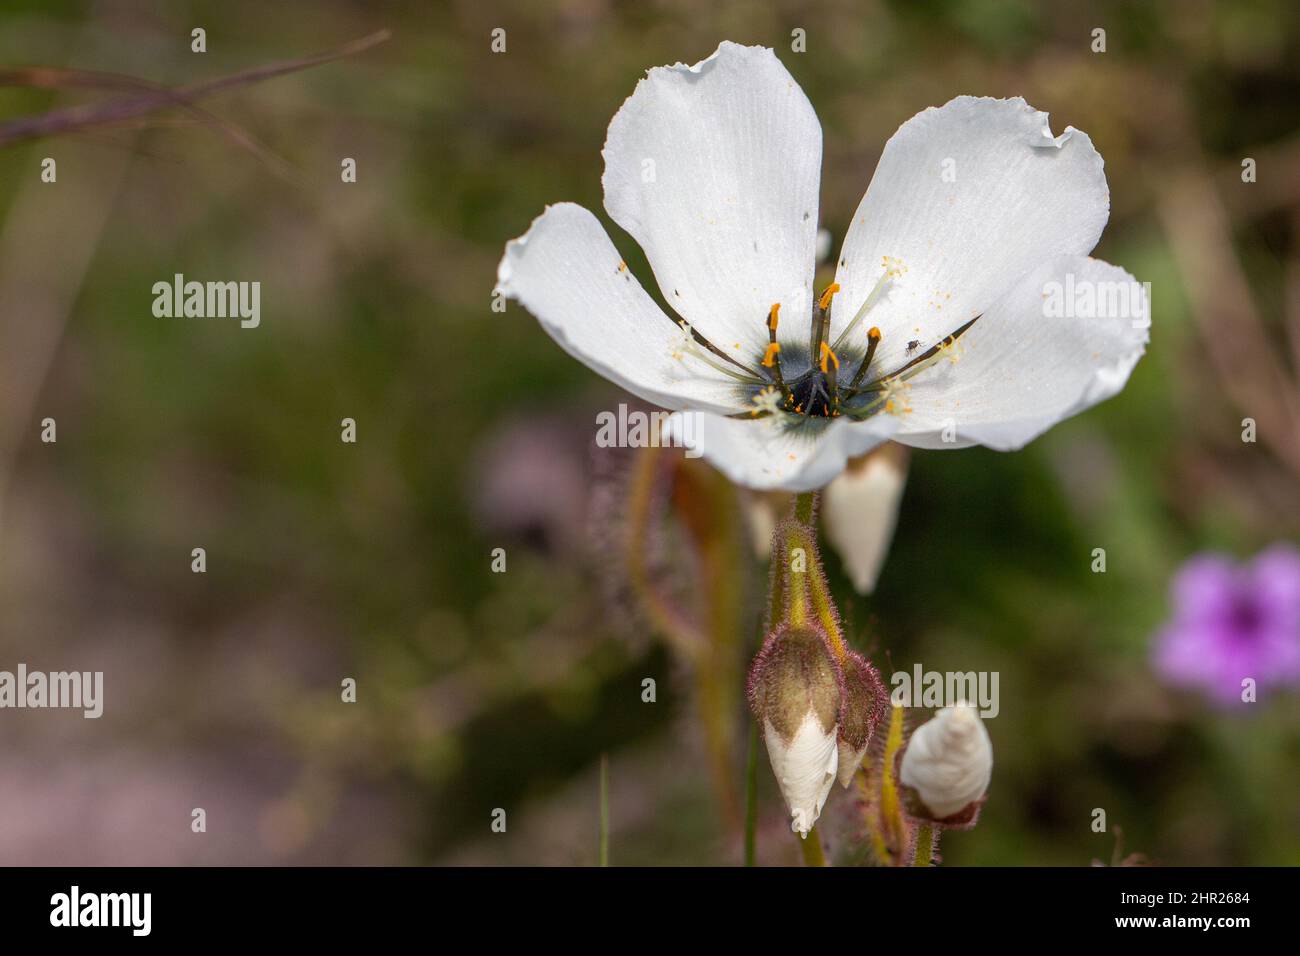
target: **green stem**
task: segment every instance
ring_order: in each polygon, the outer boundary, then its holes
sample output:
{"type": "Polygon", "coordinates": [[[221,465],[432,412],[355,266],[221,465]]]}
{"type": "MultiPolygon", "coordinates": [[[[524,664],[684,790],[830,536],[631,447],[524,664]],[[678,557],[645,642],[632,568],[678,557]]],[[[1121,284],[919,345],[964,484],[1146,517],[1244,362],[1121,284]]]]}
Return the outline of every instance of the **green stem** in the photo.
{"type": "Polygon", "coordinates": [[[787,544],[779,526],[774,533],[770,551],[769,584],[767,614],[764,624],[764,630],[759,640],[760,646],[768,634],[786,619],[784,576],[788,561],[787,552],[787,544]]]}
{"type": "Polygon", "coordinates": [[[807,562],[816,562],[816,553],[804,547],[803,554],[804,570],[796,572],[792,566],[796,548],[801,547],[799,531],[804,527],[795,523],[787,523],[778,527],[786,530],[787,538],[782,542],[779,557],[781,564],[776,567],[776,576],[772,582],[773,592],[781,594],[785,601],[784,613],[778,622],[798,627],[805,626],[813,613],[812,602],[807,581],[807,562]]]}
{"type": "Polygon", "coordinates": [[[796,835],[799,841],[805,865],[811,867],[826,867],[827,864],[819,835],[815,827],[808,832],[807,837],[801,839],[796,835]]]}
{"type": "Polygon", "coordinates": [[[896,757],[902,747],[904,726],[903,708],[896,705],[892,708],[881,768],[880,812],[882,834],[890,857],[888,865],[905,865],[902,855],[904,850],[906,829],[902,811],[900,795],[894,773],[896,757]]]}
{"type": "Polygon", "coordinates": [[[609,762],[607,754],[602,754],[600,760],[600,781],[599,788],[600,794],[599,867],[609,867],[609,762]]]}
{"type": "Polygon", "coordinates": [[[927,867],[932,865],[934,828],[930,825],[923,825],[918,828],[916,840],[916,852],[913,866],[927,867]]]}
{"type": "Polygon", "coordinates": [[[757,776],[759,741],[758,723],[751,721],[746,772],[746,796],[744,842],[744,866],[751,867],[755,866],[757,811],[757,776]]]}
{"type": "Polygon", "coordinates": [[[812,523],[815,512],[816,492],[804,492],[796,495],[794,514],[795,519],[808,526],[812,523]]]}
{"type": "Polygon", "coordinates": [[[868,808],[864,820],[871,849],[878,863],[883,866],[891,864],[891,855],[885,842],[881,821],[875,811],[871,809],[872,801],[879,798],[870,791],[868,774],[859,770],[855,777],[862,805],[868,808]]]}

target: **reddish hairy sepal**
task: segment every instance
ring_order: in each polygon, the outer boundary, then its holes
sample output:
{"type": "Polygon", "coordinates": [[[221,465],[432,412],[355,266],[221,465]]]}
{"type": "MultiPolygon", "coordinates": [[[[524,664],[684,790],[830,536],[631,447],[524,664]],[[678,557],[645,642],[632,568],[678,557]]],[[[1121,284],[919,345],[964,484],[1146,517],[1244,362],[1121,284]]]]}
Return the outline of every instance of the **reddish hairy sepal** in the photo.
{"type": "Polygon", "coordinates": [[[914,788],[901,784],[904,808],[909,816],[915,820],[941,829],[962,830],[970,830],[977,824],[981,810],[987,801],[987,795],[982,796],[977,800],[973,801],[957,813],[944,818],[936,818],[924,803],[914,788]]]}
{"type": "Polygon", "coordinates": [[[876,728],[883,719],[888,703],[888,697],[878,670],[857,651],[848,650],[842,662],[844,696],[841,710],[839,736],[855,749],[860,750],[868,745],[876,728]]]}
{"type": "Polygon", "coordinates": [[[760,723],[769,722],[785,738],[790,739],[810,710],[817,715],[825,731],[829,732],[836,724],[844,692],[843,673],[824,633],[814,626],[807,625],[794,627],[781,625],[766,638],[749,671],[746,690],[751,711],[760,723]]]}

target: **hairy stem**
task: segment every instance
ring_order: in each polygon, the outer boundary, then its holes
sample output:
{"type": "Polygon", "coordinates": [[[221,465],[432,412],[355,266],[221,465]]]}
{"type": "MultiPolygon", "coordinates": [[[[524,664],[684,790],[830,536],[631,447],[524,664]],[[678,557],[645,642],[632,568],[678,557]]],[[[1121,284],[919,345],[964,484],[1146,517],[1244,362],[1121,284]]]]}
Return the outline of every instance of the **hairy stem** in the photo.
{"type": "Polygon", "coordinates": [[[795,500],[794,515],[796,520],[806,525],[811,525],[815,514],[817,494],[816,492],[804,492],[797,495],[795,500]]]}
{"type": "Polygon", "coordinates": [[[791,590],[798,590],[803,601],[810,606],[809,611],[826,635],[833,651],[839,661],[843,662],[848,650],[828,582],[820,559],[816,541],[816,530],[810,526],[792,526],[786,551],[791,552],[796,548],[802,549],[805,559],[805,568],[799,575],[799,587],[791,590]]]}
{"type": "Polygon", "coordinates": [[[883,836],[889,849],[891,865],[901,865],[906,827],[903,817],[900,796],[894,773],[894,766],[903,742],[903,707],[893,706],[882,762],[880,807],[883,836]]]}
{"type": "Polygon", "coordinates": [[[932,865],[934,842],[934,827],[930,825],[921,825],[918,829],[916,840],[916,850],[913,865],[919,867],[927,867],[932,865]]]}

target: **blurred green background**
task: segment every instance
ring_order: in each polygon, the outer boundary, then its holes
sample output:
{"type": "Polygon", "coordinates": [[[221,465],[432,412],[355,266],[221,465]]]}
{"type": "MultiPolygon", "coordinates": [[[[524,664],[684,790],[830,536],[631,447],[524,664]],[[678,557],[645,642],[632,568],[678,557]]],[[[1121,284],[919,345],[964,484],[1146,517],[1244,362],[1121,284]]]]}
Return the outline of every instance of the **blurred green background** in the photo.
{"type": "MultiPolygon", "coordinates": [[[[104,670],[105,716],[94,722],[68,712],[0,712],[0,863],[358,863],[589,864],[596,861],[598,756],[609,753],[614,864],[736,864],[741,856],[699,718],[709,684],[633,607],[617,552],[633,463],[592,449],[595,413],[626,398],[561,351],[521,308],[490,309],[501,248],[550,202],[572,199],[598,212],[605,126],[648,67],[709,56],[721,39],[773,46],[814,104],[826,135],[821,216],[837,248],[887,138],[912,114],[963,93],[1016,96],[1089,133],[1106,162],[1113,216],[1095,254],[1153,283],[1153,341],[1123,393],[1012,455],[976,450],[914,454],[895,541],[874,596],[856,597],[828,555],[851,630],[884,668],[1000,671],[993,788],[979,827],[944,841],[946,863],[1083,865],[1112,859],[1117,823],[1128,851],[1165,864],[1300,864],[1300,703],[1283,693],[1233,715],[1160,685],[1147,666],[1151,635],[1168,615],[1167,579],[1187,556],[1210,547],[1243,556],[1300,535],[1297,357],[1300,353],[1300,23],[1294,3],[833,2],[822,4],[574,1],[413,4],[15,1],[0,11],[0,67],[66,66],[176,86],[326,50],[387,27],[393,38],[373,50],[202,101],[287,166],[181,109],[0,147],[0,668],[104,670]],[[262,324],[153,318],[151,285],[180,272],[188,278],[261,281],[262,324]],[[57,159],[58,184],[40,182],[42,158],[57,159]],[[40,442],[42,418],[57,419],[58,444],[40,442]],[[1259,420],[1260,442],[1240,441],[1245,416],[1259,420]],[[191,808],[207,810],[208,833],[190,832],[191,808]],[[190,572],[193,547],[207,549],[207,574],[190,572]],[[1112,832],[1092,832],[1092,809],[1105,808],[1112,832]],[[342,158],[357,159],[358,182],[340,182],[342,158]],[[342,418],[357,420],[357,444],[340,442],[342,418]],[[340,702],[342,678],[357,679],[357,703],[340,702]],[[190,52],[192,28],[207,30],[207,53],[190,52]],[[1241,182],[1242,158],[1257,159],[1258,182],[1241,182]],[[491,30],[506,29],[507,52],[491,53],[491,30]],[[1107,574],[1090,572],[1096,547],[1107,549],[1107,574]],[[507,810],[507,833],[490,831],[493,809],[507,810]],[[507,573],[490,570],[495,547],[507,549],[507,573]],[[793,29],[806,30],[807,53],[790,52],[793,29]],[[641,701],[644,678],[657,680],[657,702],[641,701]],[[1090,50],[1097,27],[1107,31],[1106,53],[1090,50]]],[[[0,121],[122,94],[55,84],[0,86],[0,121]]],[[[765,759],[759,771],[759,861],[792,864],[799,857],[765,759]]],[[[745,556],[736,645],[717,666],[731,688],[757,640],[763,565],[745,556]]],[[[725,765],[742,788],[747,718],[739,694],[712,705],[730,725],[725,765]]],[[[827,830],[852,840],[854,803],[836,791],[827,830]]],[[[658,295],[636,244],[610,229],[633,271],[658,295]]]]}

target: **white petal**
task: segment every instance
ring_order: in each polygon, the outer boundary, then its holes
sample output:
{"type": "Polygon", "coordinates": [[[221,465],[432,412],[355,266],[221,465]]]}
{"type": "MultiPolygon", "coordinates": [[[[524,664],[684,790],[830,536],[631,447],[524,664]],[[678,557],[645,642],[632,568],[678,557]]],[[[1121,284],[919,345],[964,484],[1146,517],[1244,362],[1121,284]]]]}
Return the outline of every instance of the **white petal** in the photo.
{"type": "Polygon", "coordinates": [[[674,414],[667,423],[667,434],[709,461],[735,483],[759,490],[807,491],[822,488],[843,470],[849,458],[857,456],[891,438],[900,426],[896,416],[881,413],[863,422],[818,419],[790,428],[791,415],[768,418],[730,418],[698,411],[674,414]]]}
{"type": "Polygon", "coordinates": [[[611,122],[603,153],[605,205],[611,217],[642,245],[668,304],[720,348],[731,349],[737,342],[749,361],[766,345],[765,320],[773,303],[781,303],[781,326],[807,337],[811,310],[822,142],[820,125],[806,96],[771,50],[723,42],[712,56],[692,66],[679,65],[651,69],[611,122]]]}
{"type": "Polygon", "coordinates": [[[873,324],[882,330],[876,368],[893,369],[903,364],[908,343],[918,341],[925,349],[993,304],[1016,280],[1042,261],[1060,254],[1084,255],[1094,247],[1109,216],[1109,196],[1101,158],[1085,133],[1068,127],[1061,136],[1052,136],[1046,115],[1017,98],[1006,100],[962,96],[939,108],[926,109],[902,125],[885,147],[876,172],[847,232],[836,279],[842,287],[834,303],[833,328],[842,328],[861,306],[883,273],[882,256],[900,259],[907,272],[891,283],[853,334],[859,342],[873,324]]]}
{"type": "Polygon", "coordinates": [[[668,408],[704,408],[725,413],[744,406],[745,399],[737,393],[736,383],[693,357],[673,358],[671,353],[684,334],[631,275],[599,221],[587,209],[569,202],[549,206],[523,236],[508,243],[498,269],[498,291],[522,303],[565,350],[605,377],[650,402],[668,408]]]}
{"type": "Polygon", "coordinates": [[[786,743],[769,720],[765,721],[764,736],[771,764],[783,797],[791,814],[793,830],[803,836],[815,825],[836,777],[838,762],[838,749],[835,729],[825,733],[818,718],[811,710],[806,716],[790,742],[786,743]]]}
{"type": "Polygon", "coordinates": [[[992,750],[988,734],[974,707],[967,704],[959,704],[944,708],[912,734],[900,766],[900,782],[915,789],[926,807],[939,819],[954,815],[984,795],[991,778],[992,750]]]}
{"type": "Polygon", "coordinates": [[[886,444],[859,461],[853,462],[827,486],[822,497],[822,523],[829,541],[839,555],[855,588],[859,593],[866,594],[873,590],[894,532],[908,470],[908,451],[895,444],[886,444]]]}
{"type": "Polygon", "coordinates": [[[999,450],[1016,450],[1060,421],[1107,399],[1123,389],[1149,338],[1150,310],[1145,290],[1127,271],[1099,260],[1079,257],[1062,257],[1043,264],[1020,281],[960,338],[952,354],[915,376],[905,394],[910,411],[904,413],[898,441],[919,447],[948,448],[978,443],[999,450]],[[1049,315],[1057,289],[1064,295],[1072,289],[1075,315],[1049,315]],[[1087,303],[1076,298],[1084,288],[1094,290],[1095,314],[1087,314],[1087,303]]]}

